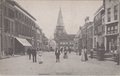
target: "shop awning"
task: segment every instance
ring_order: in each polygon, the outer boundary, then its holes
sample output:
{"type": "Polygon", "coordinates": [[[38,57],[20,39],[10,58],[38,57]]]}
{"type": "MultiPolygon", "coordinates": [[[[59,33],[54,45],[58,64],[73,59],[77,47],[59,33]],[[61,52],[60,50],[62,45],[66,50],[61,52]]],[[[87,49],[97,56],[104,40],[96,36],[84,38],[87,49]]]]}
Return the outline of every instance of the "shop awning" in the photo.
{"type": "Polygon", "coordinates": [[[32,46],[26,39],[20,38],[15,38],[24,46],[32,46]]]}

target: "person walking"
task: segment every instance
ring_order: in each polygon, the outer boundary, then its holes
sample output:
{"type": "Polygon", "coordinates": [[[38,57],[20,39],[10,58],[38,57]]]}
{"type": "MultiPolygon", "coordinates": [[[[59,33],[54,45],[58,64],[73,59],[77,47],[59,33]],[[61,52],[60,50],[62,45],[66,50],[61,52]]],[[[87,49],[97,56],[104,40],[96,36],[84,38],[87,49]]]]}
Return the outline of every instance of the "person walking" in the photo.
{"type": "Polygon", "coordinates": [[[92,48],[90,51],[90,58],[93,58],[93,53],[94,49],[92,48]]]}
{"type": "Polygon", "coordinates": [[[69,48],[65,48],[64,50],[64,54],[63,58],[66,59],[68,58],[68,53],[67,55],[68,49],[69,48]]]}
{"type": "Polygon", "coordinates": [[[57,48],[56,47],[55,54],[56,58],[56,62],[60,62],[60,50],[57,48]]]}
{"type": "Polygon", "coordinates": [[[85,56],[84,47],[82,50],[81,57],[81,61],[85,61],[85,56]]]}
{"type": "Polygon", "coordinates": [[[87,49],[85,47],[84,51],[85,57],[85,61],[89,60],[88,59],[87,53],[87,49]]]}
{"type": "Polygon", "coordinates": [[[37,51],[34,47],[32,50],[32,51],[33,63],[38,61],[36,59],[37,55],[37,51]]]}
{"type": "Polygon", "coordinates": [[[115,53],[117,53],[116,57],[117,63],[117,65],[120,65],[120,47],[118,46],[117,52],[115,53]]]}
{"type": "Polygon", "coordinates": [[[29,60],[31,60],[32,50],[31,48],[28,48],[27,52],[29,56],[29,60]]]}
{"type": "Polygon", "coordinates": [[[42,54],[42,50],[40,49],[38,52],[38,60],[39,64],[42,64],[43,62],[42,54]]]}

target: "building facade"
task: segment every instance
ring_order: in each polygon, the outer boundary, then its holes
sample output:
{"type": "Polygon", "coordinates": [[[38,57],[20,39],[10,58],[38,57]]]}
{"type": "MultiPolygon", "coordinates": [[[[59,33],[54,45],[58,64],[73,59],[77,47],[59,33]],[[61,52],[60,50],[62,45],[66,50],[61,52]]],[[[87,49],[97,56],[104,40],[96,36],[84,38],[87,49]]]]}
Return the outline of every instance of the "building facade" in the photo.
{"type": "Polygon", "coordinates": [[[106,30],[105,33],[106,42],[105,47],[106,45],[106,50],[109,52],[111,52],[111,50],[116,50],[117,48],[117,47],[119,40],[119,25],[120,27],[119,21],[120,11],[120,7],[119,0],[103,0],[105,7],[105,25],[106,23],[105,30],[106,30]]]}
{"type": "Polygon", "coordinates": [[[76,53],[81,53],[82,49],[82,34],[81,30],[82,32],[82,28],[81,25],[74,39],[74,51],[78,52],[76,53]]]}
{"type": "Polygon", "coordinates": [[[75,48],[78,48],[76,49],[75,49],[78,53],[82,51],[81,50],[84,48],[88,48],[87,49],[89,52],[93,47],[93,42],[94,32],[93,28],[94,30],[94,26],[93,22],[89,21],[89,17],[86,17],[85,22],[86,23],[82,26],[80,26],[79,30],[75,37],[74,41],[75,43],[74,44],[75,48]]]}
{"type": "Polygon", "coordinates": [[[105,48],[105,12],[103,4],[95,13],[94,18],[94,48],[97,48],[97,44],[100,46],[98,47],[104,46],[105,48]]]}
{"type": "Polygon", "coordinates": [[[82,44],[81,42],[82,46],[83,49],[84,47],[88,49],[86,50],[89,50],[93,48],[93,22],[91,22],[89,21],[89,17],[86,17],[85,22],[85,23],[82,27],[81,31],[82,37],[81,36],[82,40],[82,44]]]}
{"type": "Polygon", "coordinates": [[[0,29],[1,33],[0,33],[1,35],[0,40],[1,44],[0,42],[1,49],[0,47],[1,51],[1,56],[8,55],[10,52],[11,49],[15,54],[24,54],[27,49],[29,46],[33,46],[33,47],[37,46],[37,39],[36,37],[38,32],[36,31],[38,27],[39,26],[35,23],[36,19],[25,10],[16,2],[13,0],[0,0],[1,1],[0,4],[1,8],[0,11],[0,29]]]}
{"type": "Polygon", "coordinates": [[[90,51],[93,47],[93,39],[94,35],[93,28],[94,25],[93,22],[88,22],[87,26],[88,24],[87,31],[87,49],[90,51]]]}

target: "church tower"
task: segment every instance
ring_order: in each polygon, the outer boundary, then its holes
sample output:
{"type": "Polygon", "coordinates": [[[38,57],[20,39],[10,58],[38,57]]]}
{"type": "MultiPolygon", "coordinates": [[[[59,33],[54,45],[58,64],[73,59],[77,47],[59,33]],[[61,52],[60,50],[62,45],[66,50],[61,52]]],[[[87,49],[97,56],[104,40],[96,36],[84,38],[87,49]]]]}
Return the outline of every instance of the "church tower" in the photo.
{"type": "Polygon", "coordinates": [[[66,35],[66,32],[64,26],[62,13],[61,8],[60,8],[57,21],[57,25],[55,30],[54,37],[55,40],[59,38],[64,35],[66,35]]]}

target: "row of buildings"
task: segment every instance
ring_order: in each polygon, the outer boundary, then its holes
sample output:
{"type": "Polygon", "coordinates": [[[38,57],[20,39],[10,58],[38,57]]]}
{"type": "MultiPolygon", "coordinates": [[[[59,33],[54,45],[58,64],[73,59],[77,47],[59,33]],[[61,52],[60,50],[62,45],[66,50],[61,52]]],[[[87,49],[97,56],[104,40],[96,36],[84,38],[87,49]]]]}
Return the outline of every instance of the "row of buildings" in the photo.
{"type": "Polygon", "coordinates": [[[47,39],[48,40],[37,23],[36,24],[36,19],[24,9],[16,2],[13,0],[0,0],[0,57],[7,55],[12,51],[16,54],[24,54],[28,47],[32,46],[39,49],[45,47],[47,43],[47,39]]]}
{"type": "Polygon", "coordinates": [[[80,26],[79,30],[75,37],[74,42],[75,40],[75,48],[77,48],[81,49],[85,47],[89,50],[93,48],[101,47],[105,49],[106,52],[114,52],[111,50],[117,50],[118,46],[120,46],[120,34],[119,36],[120,32],[120,0],[103,0],[103,5],[95,12],[94,16],[94,20],[92,21],[93,22],[89,21],[89,17],[86,17],[85,22],[86,23],[82,26],[80,26]]]}

